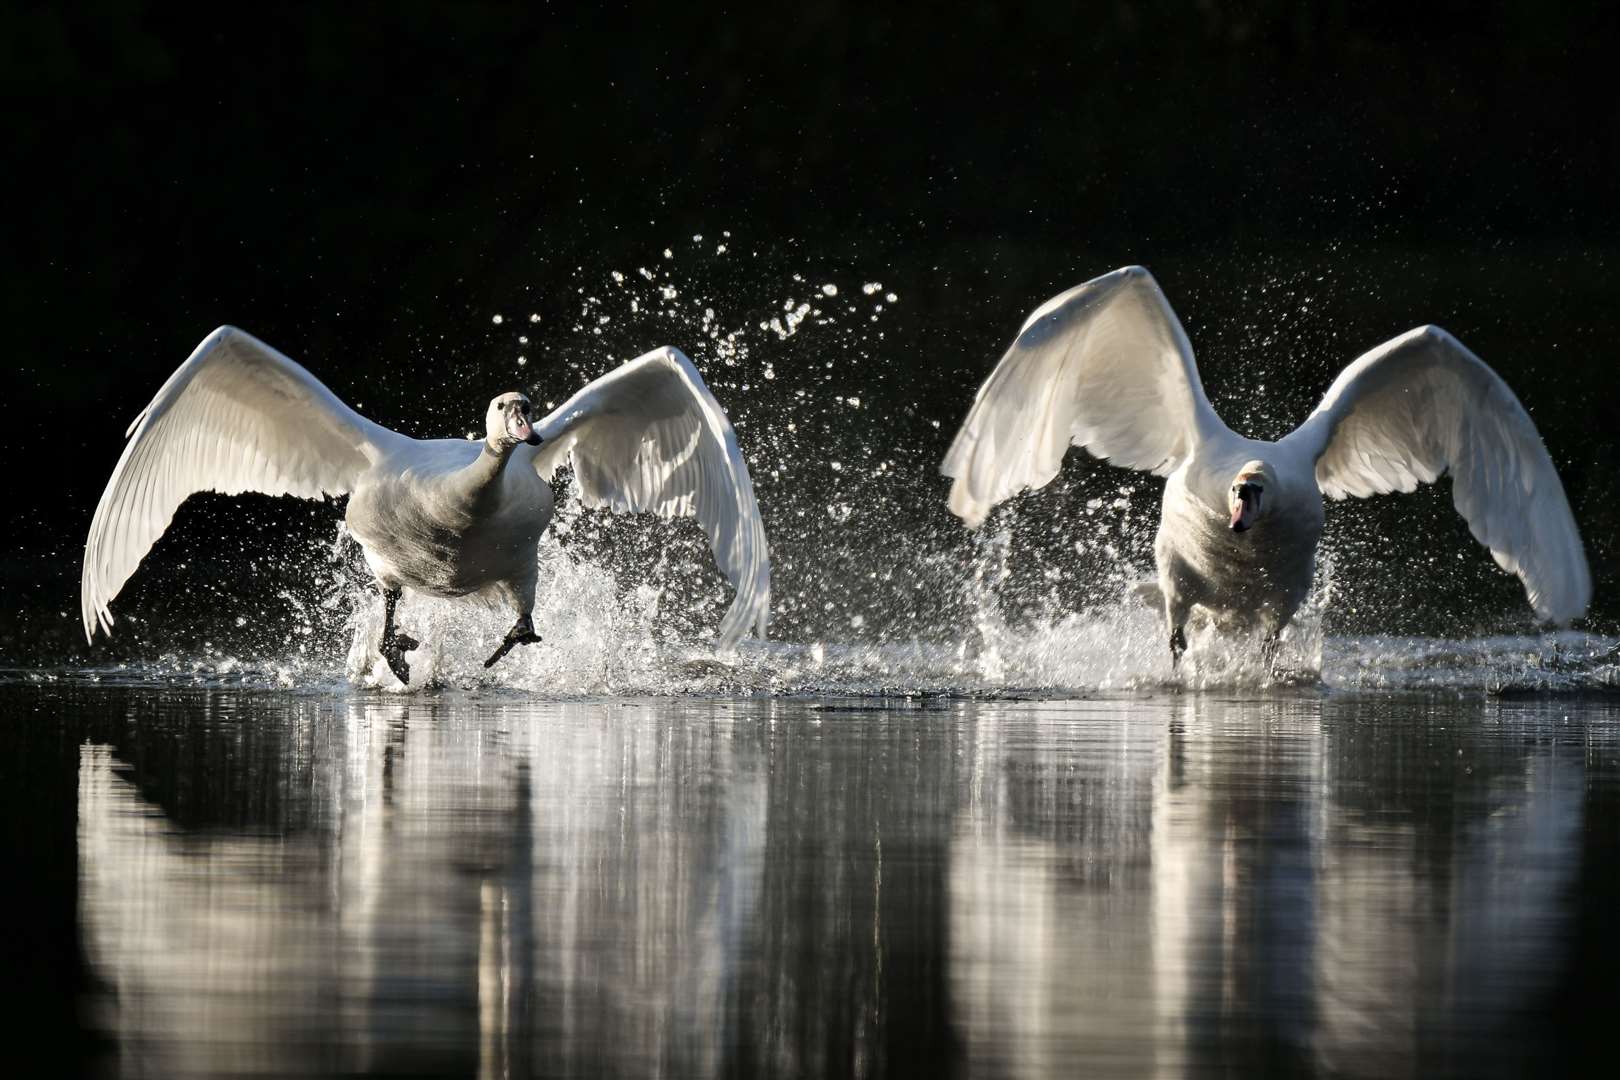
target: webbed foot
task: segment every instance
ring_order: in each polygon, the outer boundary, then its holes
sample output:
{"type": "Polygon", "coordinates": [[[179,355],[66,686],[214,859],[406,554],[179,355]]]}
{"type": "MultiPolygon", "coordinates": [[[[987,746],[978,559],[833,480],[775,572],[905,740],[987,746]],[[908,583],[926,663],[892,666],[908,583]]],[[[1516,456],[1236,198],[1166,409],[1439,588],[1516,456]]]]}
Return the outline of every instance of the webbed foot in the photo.
{"type": "Polygon", "coordinates": [[[507,634],[498,648],[484,663],[485,668],[491,667],[505,656],[514,647],[521,644],[533,644],[542,642],[542,637],[534,632],[531,617],[527,614],[519,617],[507,634]]]}
{"type": "Polygon", "coordinates": [[[402,590],[395,588],[383,588],[384,604],[384,626],[379,651],[392,671],[402,684],[409,684],[410,666],[404,657],[404,653],[419,648],[420,642],[397,629],[394,622],[396,608],[402,596],[402,590]]]}
{"type": "Polygon", "coordinates": [[[406,634],[396,632],[385,636],[381,644],[380,652],[390,669],[403,684],[408,684],[410,679],[410,666],[403,653],[417,649],[421,643],[406,634]]]}

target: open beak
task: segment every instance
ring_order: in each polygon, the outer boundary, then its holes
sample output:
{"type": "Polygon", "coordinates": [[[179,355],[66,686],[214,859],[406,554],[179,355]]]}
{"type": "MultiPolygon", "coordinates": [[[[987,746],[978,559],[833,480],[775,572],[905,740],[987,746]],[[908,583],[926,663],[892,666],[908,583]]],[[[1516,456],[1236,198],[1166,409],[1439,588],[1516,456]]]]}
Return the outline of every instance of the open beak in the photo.
{"type": "Polygon", "coordinates": [[[525,442],[531,445],[539,445],[542,440],[534,431],[528,419],[515,410],[508,415],[507,426],[509,435],[517,441],[525,442]]]}
{"type": "Polygon", "coordinates": [[[1231,511],[1230,527],[1233,532],[1242,532],[1251,527],[1250,520],[1258,510],[1262,489],[1252,484],[1241,484],[1237,491],[1238,498],[1231,511]]]}

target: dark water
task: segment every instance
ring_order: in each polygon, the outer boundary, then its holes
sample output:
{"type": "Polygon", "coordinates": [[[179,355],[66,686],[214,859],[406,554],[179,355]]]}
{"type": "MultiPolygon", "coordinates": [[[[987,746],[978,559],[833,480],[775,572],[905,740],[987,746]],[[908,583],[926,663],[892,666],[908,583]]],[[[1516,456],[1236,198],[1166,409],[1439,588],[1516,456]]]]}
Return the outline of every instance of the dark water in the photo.
{"type": "Polygon", "coordinates": [[[1620,705],[1598,701],[1308,693],[1240,698],[1200,695],[1057,701],[666,699],[548,702],[502,693],[417,696],[12,685],[0,688],[0,765],[11,904],[4,1007],[24,1033],[12,1041],[57,1072],[132,1075],[1010,1076],[1307,1073],[1368,1076],[1501,1075],[1571,1068],[1608,1043],[1620,935],[1608,921],[1620,898],[1620,705]]]}

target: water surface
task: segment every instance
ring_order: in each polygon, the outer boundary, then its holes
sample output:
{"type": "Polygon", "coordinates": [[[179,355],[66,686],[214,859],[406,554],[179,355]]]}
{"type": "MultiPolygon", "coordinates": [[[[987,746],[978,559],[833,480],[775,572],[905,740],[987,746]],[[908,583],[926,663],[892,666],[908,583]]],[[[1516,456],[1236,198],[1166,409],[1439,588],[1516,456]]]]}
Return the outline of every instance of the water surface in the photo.
{"type": "Polygon", "coordinates": [[[543,701],[502,691],[413,695],[67,685],[0,686],[0,749],[16,880],[37,884],[15,899],[13,960],[48,974],[8,993],[63,1066],[127,1076],[336,1075],[1178,1075],[1208,1071],[1385,1076],[1513,1074],[1575,1062],[1607,1034],[1617,937],[1606,923],[1620,896],[1620,707],[1600,700],[1343,693],[1158,694],[1073,700],[968,700],[943,696],[543,701]]]}

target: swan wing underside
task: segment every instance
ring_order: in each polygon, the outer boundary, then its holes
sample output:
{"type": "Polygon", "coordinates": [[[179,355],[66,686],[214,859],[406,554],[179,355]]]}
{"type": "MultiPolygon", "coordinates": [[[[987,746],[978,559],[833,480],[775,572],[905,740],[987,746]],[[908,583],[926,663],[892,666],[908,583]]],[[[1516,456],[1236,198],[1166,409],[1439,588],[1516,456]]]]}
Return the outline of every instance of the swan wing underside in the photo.
{"type": "Polygon", "coordinates": [[[1056,475],[1071,444],[1121,466],[1168,475],[1203,441],[1228,431],[1205,397],[1190,345],[1180,322],[1151,275],[1142,267],[1126,267],[1066,291],[1034,312],[980,390],[943,463],[942,473],[954,479],[949,496],[950,509],[975,528],[998,503],[1025,489],[1043,487],[1056,475]]]}
{"type": "Polygon", "coordinates": [[[206,337],[129,427],[127,444],[97,506],[85,547],[81,581],[81,611],[87,638],[112,626],[109,606],[188,496],[200,492],[285,494],[311,498],[346,493],[371,463],[402,437],[358,415],[299,364],[241,330],[225,326],[206,337]]]}
{"type": "Polygon", "coordinates": [[[584,505],[672,517],[693,516],[708,538],[716,563],[737,593],[718,630],[721,647],[729,647],[750,631],[765,637],[769,612],[770,566],[766,540],[749,472],[730,423],[690,360],[676,349],[664,347],[631,361],[588,385],[535,426],[544,443],[535,457],[535,469],[548,479],[570,456],[584,505]]]}
{"type": "Polygon", "coordinates": [[[1315,413],[1288,439],[1315,456],[1317,485],[1332,499],[1410,490],[1450,472],[1454,503],[1476,539],[1490,550],[1499,566],[1518,575],[1538,616],[1562,624],[1583,614],[1591,596],[1591,579],[1583,547],[1562,483],[1533,421],[1506,383],[1452,335],[1430,325],[1404,334],[1358,358],[1335,380],[1315,413]]]}

